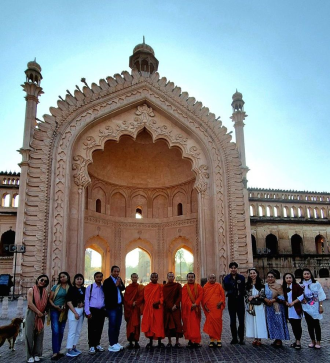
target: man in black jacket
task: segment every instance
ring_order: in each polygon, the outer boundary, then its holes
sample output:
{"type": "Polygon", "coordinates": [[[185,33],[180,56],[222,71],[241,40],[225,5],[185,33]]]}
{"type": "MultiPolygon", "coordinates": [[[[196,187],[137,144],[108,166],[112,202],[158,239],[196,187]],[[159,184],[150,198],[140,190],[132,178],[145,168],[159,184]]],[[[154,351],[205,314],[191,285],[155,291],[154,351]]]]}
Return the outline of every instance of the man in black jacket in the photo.
{"type": "Polygon", "coordinates": [[[119,275],[120,269],[118,266],[112,266],[111,271],[110,277],[105,280],[103,285],[103,289],[105,300],[105,305],[108,318],[109,322],[108,321],[109,326],[108,329],[109,345],[108,350],[111,352],[117,352],[124,348],[118,342],[119,333],[122,320],[122,313],[123,297],[122,292],[126,289],[119,275]]]}
{"type": "Polygon", "coordinates": [[[238,264],[235,262],[231,262],[229,265],[230,273],[225,277],[223,281],[226,294],[228,298],[228,304],[227,304],[230,317],[230,324],[232,336],[231,344],[238,344],[237,334],[238,335],[240,344],[244,346],[244,329],[245,307],[244,299],[245,291],[245,277],[237,272],[238,264]],[[239,322],[238,331],[236,325],[236,314],[239,322]]]}

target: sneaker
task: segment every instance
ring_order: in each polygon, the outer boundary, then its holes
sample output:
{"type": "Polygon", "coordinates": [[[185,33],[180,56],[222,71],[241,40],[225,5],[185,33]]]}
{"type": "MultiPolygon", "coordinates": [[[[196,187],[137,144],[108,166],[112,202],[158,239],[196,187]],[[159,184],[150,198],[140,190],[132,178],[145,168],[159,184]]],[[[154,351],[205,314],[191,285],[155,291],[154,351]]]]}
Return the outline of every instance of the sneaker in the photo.
{"type": "Polygon", "coordinates": [[[40,357],[39,356],[35,356],[34,359],[35,362],[39,362],[40,361],[40,357]]]}
{"type": "Polygon", "coordinates": [[[82,352],[76,348],[73,348],[73,352],[74,351],[79,354],[82,354],[82,352]]]}
{"type": "Polygon", "coordinates": [[[114,345],[110,346],[112,345],[109,345],[108,350],[110,352],[119,352],[121,350],[115,343],[114,345]]]}
{"type": "Polygon", "coordinates": [[[90,347],[89,352],[89,354],[95,354],[96,352],[94,347],[90,347]]]}
{"type": "Polygon", "coordinates": [[[123,350],[124,348],[121,344],[117,343],[115,345],[119,348],[121,349],[119,350],[123,350]]]}
{"type": "Polygon", "coordinates": [[[75,357],[79,355],[80,354],[76,352],[72,349],[70,350],[66,353],[66,356],[71,357],[75,357]]]}
{"type": "Polygon", "coordinates": [[[101,345],[97,345],[99,346],[96,346],[96,351],[103,352],[104,350],[104,349],[101,345]]]}
{"type": "Polygon", "coordinates": [[[33,357],[31,357],[26,361],[29,363],[34,363],[34,361],[35,361],[33,357]]]}

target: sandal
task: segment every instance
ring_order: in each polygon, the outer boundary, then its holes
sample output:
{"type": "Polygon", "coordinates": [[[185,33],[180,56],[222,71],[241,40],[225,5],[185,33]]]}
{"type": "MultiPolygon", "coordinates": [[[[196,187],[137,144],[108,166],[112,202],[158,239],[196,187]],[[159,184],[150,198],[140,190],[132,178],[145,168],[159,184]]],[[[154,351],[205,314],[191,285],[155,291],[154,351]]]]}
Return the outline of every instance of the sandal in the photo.
{"type": "MultiPolygon", "coordinates": [[[[158,343],[157,347],[160,348],[165,348],[165,344],[163,343],[158,343]]],[[[171,346],[172,346],[172,345],[171,344],[171,346]]]]}
{"type": "Polygon", "coordinates": [[[220,348],[222,347],[222,342],[220,341],[217,342],[217,347],[220,348]]]}
{"type": "Polygon", "coordinates": [[[290,347],[295,348],[296,348],[296,343],[292,343],[290,346],[290,347]]]}
{"type": "Polygon", "coordinates": [[[314,348],[315,346],[315,344],[313,343],[311,343],[307,346],[310,348],[314,348]]]}
{"type": "Polygon", "coordinates": [[[169,342],[166,346],[166,348],[171,348],[172,346],[171,342],[170,344],[169,342]]]}
{"type": "Polygon", "coordinates": [[[301,345],[296,344],[295,348],[296,350],[300,350],[301,349],[301,345]]]}
{"type": "Polygon", "coordinates": [[[263,343],[259,340],[258,342],[257,340],[256,346],[261,346],[262,344],[263,343]]]}
{"type": "Polygon", "coordinates": [[[149,342],[146,346],[146,349],[152,349],[153,347],[154,346],[150,343],[149,342]]]}
{"type": "Polygon", "coordinates": [[[179,343],[175,343],[175,348],[181,348],[181,344],[179,343]]]}
{"type": "Polygon", "coordinates": [[[208,346],[212,348],[216,347],[216,343],[214,342],[210,342],[208,346]]]}
{"type": "Polygon", "coordinates": [[[315,344],[314,348],[317,349],[321,349],[321,346],[317,344],[315,344]]]}

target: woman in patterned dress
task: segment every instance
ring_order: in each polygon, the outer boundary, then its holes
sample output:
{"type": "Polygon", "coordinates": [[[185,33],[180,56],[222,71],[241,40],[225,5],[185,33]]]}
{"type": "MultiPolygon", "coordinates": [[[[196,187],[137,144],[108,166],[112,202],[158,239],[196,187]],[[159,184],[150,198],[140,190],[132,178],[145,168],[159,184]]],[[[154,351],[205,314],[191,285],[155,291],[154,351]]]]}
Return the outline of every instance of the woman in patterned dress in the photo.
{"type": "Polygon", "coordinates": [[[285,312],[285,308],[284,304],[279,303],[279,301],[284,303],[284,297],[283,292],[282,285],[276,282],[275,277],[275,273],[271,270],[267,275],[267,282],[265,285],[265,293],[266,297],[264,300],[266,304],[266,317],[269,335],[270,339],[276,339],[272,344],[276,349],[282,347],[282,340],[290,340],[289,332],[287,326],[285,312]]]}

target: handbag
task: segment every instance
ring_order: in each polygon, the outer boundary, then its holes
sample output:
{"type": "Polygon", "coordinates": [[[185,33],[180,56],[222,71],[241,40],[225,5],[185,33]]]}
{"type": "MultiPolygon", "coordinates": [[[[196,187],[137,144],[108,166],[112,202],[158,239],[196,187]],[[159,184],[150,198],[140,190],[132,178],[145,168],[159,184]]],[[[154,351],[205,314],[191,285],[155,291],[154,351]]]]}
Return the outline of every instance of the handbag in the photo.
{"type": "Polygon", "coordinates": [[[253,298],[250,302],[249,300],[249,304],[254,305],[261,305],[263,303],[263,299],[257,298],[253,298]]]}

